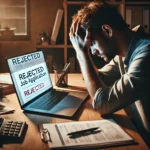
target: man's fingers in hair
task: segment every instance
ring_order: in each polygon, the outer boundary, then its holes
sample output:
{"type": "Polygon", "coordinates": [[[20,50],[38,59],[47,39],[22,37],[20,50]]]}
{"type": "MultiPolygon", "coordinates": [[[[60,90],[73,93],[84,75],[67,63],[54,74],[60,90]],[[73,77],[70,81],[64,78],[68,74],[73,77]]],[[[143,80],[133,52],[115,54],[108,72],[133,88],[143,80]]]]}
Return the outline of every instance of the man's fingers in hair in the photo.
{"type": "Polygon", "coordinates": [[[75,32],[75,22],[73,22],[72,25],[72,33],[74,36],[75,32]]]}
{"type": "Polygon", "coordinates": [[[86,38],[89,39],[91,35],[91,27],[89,25],[86,30],[86,38]]]}
{"type": "Polygon", "coordinates": [[[79,20],[78,20],[76,24],[76,30],[75,35],[78,36],[79,35],[80,25],[81,24],[79,20]]]}
{"type": "Polygon", "coordinates": [[[89,25],[86,30],[86,34],[84,40],[86,44],[86,46],[90,47],[91,43],[91,27],[89,25]]]}
{"type": "Polygon", "coordinates": [[[74,34],[74,22],[72,22],[70,29],[69,37],[70,36],[71,38],[74,34]]]}
{"type": "Polygon", "coordinates": [[[78,25],[78,20],[75,20],[73,24],[73,35],[76,36],[77,35],[78,25]]]}
{"type": "Polygon", "coordinates": [[[77,20],[75,20],[74,22],[73,20],[71,27],[70,26],[70,31],[69,35],[71,36],[75,36],[77,23],[77,20]]]}
{"type": "Polygon", "coordinates": [[[86,40],[90,40],[91,38],[91,27],[89,25],[86,30],[85,40],[86,38],[86,40]]]}

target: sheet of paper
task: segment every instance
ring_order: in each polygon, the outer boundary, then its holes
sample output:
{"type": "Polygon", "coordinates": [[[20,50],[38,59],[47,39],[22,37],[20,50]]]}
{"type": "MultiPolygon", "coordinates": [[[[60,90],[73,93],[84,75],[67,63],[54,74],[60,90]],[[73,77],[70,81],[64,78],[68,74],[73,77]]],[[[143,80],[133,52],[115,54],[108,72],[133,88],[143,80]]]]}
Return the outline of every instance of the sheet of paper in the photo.
{"type": "Polygon", "coordinates": [[[11,108],[0,102],[0,115],[12,112],[16,111],[15,110],[11,108]]]}
{"type": "Polygon", "coordinates": [[[0,83],[11,84],[13,84],[11,78],[10,74],[8,73],[1,73],[0,76],[0,83]]]}
{"type": "Polygon", "coordinates": [[[51,137],[52,142],[49,142],[49,146],[52,147],[74,146],[93,145],[100,145],[106,143],[112,143],[119,142],[123,141],[123,142],[132,140],[132,138],[118,126],[114,120],[96,120],[94,121],[89,121],[71,122],[67,123],[51,124],[44,124],[43,127],[49,130],[51,137]],[[92,128],[93,127],[99,127],[100,132],[95,132],[79,136],[71,138],[67,135],[68,133],[78,131],[80,130],[92,128]]]}

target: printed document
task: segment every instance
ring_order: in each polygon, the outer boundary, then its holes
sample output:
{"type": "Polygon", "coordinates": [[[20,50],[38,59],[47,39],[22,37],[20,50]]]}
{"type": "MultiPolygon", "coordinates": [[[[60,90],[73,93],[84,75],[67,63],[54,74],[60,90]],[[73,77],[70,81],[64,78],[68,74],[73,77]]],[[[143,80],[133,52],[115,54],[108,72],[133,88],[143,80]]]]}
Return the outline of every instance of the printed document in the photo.
{"type": "Polygon", "coordinates": [[[44,124],[40,126],[40,130],[43,135],[41,135],[42,137],[43,140],[47,141],[47,143],[50,148],[75,147],[92,147],[101,146],[122,145],[132,143],[134,142],[133,138],[126,133],[114,120],[110,119],[108,120],[102,120],[86,121],[68,122],[64,123],[50,124],[44,124]],[[97,128],[95,127],[100,127],[96,131],[86,134],[79,135],[71,137],[72,136],[68,136],[68,132],[69,133],[77,131],[80,131],[91,128],[97,128]],[[48,133],[41,131],[45,131],[46,129],[48,133]],[[45,139],[43,139],[43,138],[47,138],[45,139]]]}

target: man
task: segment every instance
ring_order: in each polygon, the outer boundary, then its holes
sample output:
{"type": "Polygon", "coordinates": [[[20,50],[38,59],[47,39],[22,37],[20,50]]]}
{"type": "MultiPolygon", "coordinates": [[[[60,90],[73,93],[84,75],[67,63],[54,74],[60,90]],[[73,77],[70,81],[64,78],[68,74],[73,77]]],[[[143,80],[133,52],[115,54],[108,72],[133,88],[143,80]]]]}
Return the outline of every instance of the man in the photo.
{"type": "Polygon", "coordinates": [[[133,118],[139,130],[146,142],[150,139],[150,111],[149,113],[150,100],[150,37],[142,32],[135,32],[129,29],[119,13],[118,13],[116,8],[110,5],[97,2],[90,2],[90,3],[73,16],[73,21],[70,30],[69,37],[70,35],[70,40],[75,50],[85,82],[87,88],[90,95],[93,100],[93,107],[103,115],[111,114],[112,113],[127,106],[129,106],[133,118]],[[108,64],[101,69],[98,70],[95,68],[90,55],[90,49],[93,55],[97,55],[104,59],[108,64]]]}

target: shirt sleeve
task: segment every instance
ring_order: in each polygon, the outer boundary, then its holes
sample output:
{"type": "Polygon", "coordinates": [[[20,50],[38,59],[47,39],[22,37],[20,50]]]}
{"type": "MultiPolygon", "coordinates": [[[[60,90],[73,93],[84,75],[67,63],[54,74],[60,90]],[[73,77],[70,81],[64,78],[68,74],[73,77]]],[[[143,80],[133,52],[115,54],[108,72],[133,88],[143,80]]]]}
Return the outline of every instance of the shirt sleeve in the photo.
{"type": "Polygon", "coordinates": [[[128,72],[123,75],[122,75],[120,79],[114,82],[113,86],[111,88],[107,86],[102,88],[99,88],[95,94],[93,101],[93,107],[103,115],[112,113],[129,105],[135,101],[141,98],[147,90],[150,83],[150,73],[149,69],[150,61],[150,55],[148,51],[146,49],[145,51],[141,51],[141,52],[136,54],[136,55],[132,61],[128,69],[128,72]]]}
{"type": "Polygon", "coordinates": [[[103,68],[99,69],[98,68],[99,75],[104,83],[106,84],[104,85],[110,86],[117,80],[120,78],[120,74],[118,62],[119,56],[114,57],[108,64],[106,64],[103,68]]]}

